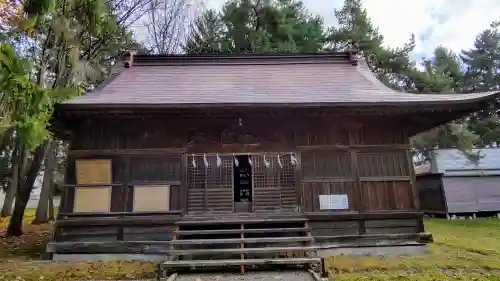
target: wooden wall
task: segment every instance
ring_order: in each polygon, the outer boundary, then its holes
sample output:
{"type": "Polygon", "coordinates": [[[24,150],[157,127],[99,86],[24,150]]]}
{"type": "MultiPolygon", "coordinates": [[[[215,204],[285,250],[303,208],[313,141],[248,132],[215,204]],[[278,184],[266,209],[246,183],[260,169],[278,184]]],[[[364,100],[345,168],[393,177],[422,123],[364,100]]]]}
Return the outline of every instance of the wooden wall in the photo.
{"type": "Polygon", "coordinates": [[[429,213],[434,213],[443,214],[447,213],[447,207],[446,200],[443,183],[441,174],[427,174],[416,177],[416,182],[418,189],[419,193],[419,197],[421,204],[421,208],[422,212],[429,213]]]}
{"type": "Polygon", "coordinates": [[[312,212],[319,211],[318,194],[349,194],[349,211],[415,210],[412,194],[411,178],[406,148],[392,148],[388,147],[377,152],[358,149],[332,150],[314,150],[301,153],[303,178],[301,184],[304,211],[312,212]]]}
{"type": "Polygon", "coordinates": [[[72,213],[73,211],[75,188],[79,188],[75,177],[76,173],[76,160],[83,159],[110,159],[112,164],[111,203],[110,212],[130,212],[134,211],[134,192],[136,187],[147,185],[170,185],[169,204],[169,211],[181,211],[183,199],[181,184],[183,175],[182,164],[182,154],[163,153],[153,152],[142,152],[138,155],[134,154],[121,153],[102,153],[96,150],[83,153],[74,153],[70,151],[69,155],[66,177],[66,187],[63,196],[63,203],[60,208],[62,213],[72,213]]]}
{"type": "Polygon", "coordinates": [[[404,124],[400,125],[395,122],[392,117],[357,117],[356,122],[350,121],[353,117],[335,116],[288,115],[284,113],[277,113],[273,115],[268,112],[260,112],[247,115],[241,114],[218,116],[181,116],[171,115],[118,118],[94,117],[86,117],[82,119],[69,119],[67,122],[80,125],[72,127],[71,150],[137,149],[185,148],[190,152],[199,152],[203,153],[218,152],[278,151],[292,151],[299,146],[317,146],[376,145],[407,144],[408,140],[402,130],[404,124]]]}
{"type": "MultiPolygon", "coordinates": [[[[113,159],[113,183],[124,187],[113,187],[111,211],[131,211],[130,200],[134,184],[147,183],[167,183],[172,186],[171,205],[172,210],[183,209],[188,205],[198,203],[176,199],[185,197],[187,191],[181,187],[187,184],[185,165],[188,161],[182,157],[183,153],[222,153],[245,152],[268,153],[279,152],[283,153],[296,152],[300,165],[294,176],[297,180],[293,185],[298,189],[300,207],[306,212],[330,212],[319,208],[319,194],[347,194],[349,198],[349,209],[336,211],[376,212],[385,211],[414,211],[419,209],[418,197],[413,186],[413,171],[410,166],[408,137],[403,130],[405,124],[398,124],[391,116],[327,116],[274,114],[260,112],[256,114],[245,113],[217,117],[189,115],[189,117],[173,115],[123,119],[98,117],[79,119],[80,126],[74,130],[71,142],[72,159],[89,158],[113,159]],[[118,198],[128,198],[125,203],[118,198]]],[[[67,183],[74,183],[70,164],[67,183]]],[[[71,211],[70,200],[64,210],[71,211]]],[[[71,188],[66,195],[71,197],[71,188]]]]}
{"type": "Polygon", "coordinates": [[[58,242],[62,241],[67,242],[99,242],[122,241],[167,241],[171,240],[175,227],[174,222],[180,219],[180,213],[172,212],[168,214],[162,213],[136,214],[125,217],[120,213],[78,215],[74,214],[65,214],[57,220],[54,237],[54,241],[58,242]]]}

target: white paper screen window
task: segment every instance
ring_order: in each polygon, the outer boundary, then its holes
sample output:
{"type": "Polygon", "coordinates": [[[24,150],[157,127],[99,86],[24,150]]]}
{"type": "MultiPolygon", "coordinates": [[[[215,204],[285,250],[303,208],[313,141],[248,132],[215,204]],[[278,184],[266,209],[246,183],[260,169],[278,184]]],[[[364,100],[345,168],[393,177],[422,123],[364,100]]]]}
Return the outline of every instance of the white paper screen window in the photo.
{"type": "Polygon", "coordinates": [[[135,185],[134,188],[134,197],[133,208],[134,212],[142,212],[167,211],[169,210],[170,196],[170,185],[135,185]]]}

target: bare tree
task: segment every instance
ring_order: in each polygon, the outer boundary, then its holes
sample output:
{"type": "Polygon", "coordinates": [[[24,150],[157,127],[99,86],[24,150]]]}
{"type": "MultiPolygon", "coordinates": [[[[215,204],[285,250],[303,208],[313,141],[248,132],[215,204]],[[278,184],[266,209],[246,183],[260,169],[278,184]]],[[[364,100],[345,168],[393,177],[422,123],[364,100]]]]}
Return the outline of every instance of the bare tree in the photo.
{"type": "Polygon", "coordinates": [[[201,6],[201,1],[193,0],[153,0],[150,4],[150,8],[148,12],[145,25],[147,30],[147,42],[146,44],[152,53],[161,54],[166,54],[177,53],[181,51],[181,47],[187,35],[186,31],[193,20],[197,10],[201,6]]]}

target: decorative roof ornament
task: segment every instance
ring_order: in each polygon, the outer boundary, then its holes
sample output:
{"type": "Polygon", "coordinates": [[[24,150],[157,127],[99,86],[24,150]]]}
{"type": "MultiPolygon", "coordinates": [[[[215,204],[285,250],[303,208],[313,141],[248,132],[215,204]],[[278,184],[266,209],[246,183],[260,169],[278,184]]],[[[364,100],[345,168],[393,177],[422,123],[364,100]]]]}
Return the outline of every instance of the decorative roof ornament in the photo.
{"type": "Polygon", "coordinates": [[[192,154],[192,164],[195,169],[196,167],[195,154],[192,154]]]}
{"type": "Polygon", "coordinates": [[[298,163],[298,161],[294,154],[295,153],[290,153],[290,160],[292,165],[297,165],[298,163]]]}
{"type": "Polygon", "coordinates": [[[358,63],[359,56],[357,52],[355,51],[349,51],[348,54],[348,59],[350,63],[354,66],[356,66],[358,63]]]}
{"type": "Polygon", "coordinates": [[[250,155],[248,155],[248,161],[250,166],[254,165],[253,164],[252,159],[251,160],[252,156],[250,155]]]}
{"type": "Polygon", "coordinates": [[[283,168],[283,165],[280,158],[280,156],[278,153],[277,157],[277,161],[280,168],[283,168]]]}
{"type": "Polygon", "coordinates": [[[124,68],[128,68],[132,67],[132,66],[134,62],[134,56],[136,55],[136,51],[134,50],[128,50],[130,51],[126,51],[123,56],[124,68]]]}

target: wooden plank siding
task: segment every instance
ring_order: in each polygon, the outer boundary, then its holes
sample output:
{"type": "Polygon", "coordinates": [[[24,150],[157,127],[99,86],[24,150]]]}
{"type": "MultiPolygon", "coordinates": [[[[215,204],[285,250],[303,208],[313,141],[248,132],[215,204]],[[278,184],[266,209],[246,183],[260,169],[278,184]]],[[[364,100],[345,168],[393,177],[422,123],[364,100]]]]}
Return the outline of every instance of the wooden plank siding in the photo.
{"type": "Polygon", "coordinates": [[[75,188],[86,185],[78,184],[76,180],[76,171],[75,162],[82,159],[107,159],[111,160],[112,166],[112,182],[109,186],[112,188],[111,193],[110,212],[133,212],[134,208],[133,204],[134,200],[134,187],[145,185],[170,185],[169,202],[169,211],[181,211],[183,207],[182,178],[182,154],[177,153],[149,154],[130,155],[126,154],[106,154],[89,151],[87,154],[75,156],[70,153],[66,176],[66,180],[67,184],[63,196],[64,203],[61,206],[61,213],[74,213],[75,188]]]}
{"type": "Polygon", "coordinates": [[[154,212],[133,214],[131,213],[99,213],[80,215],[63,213],[56,223],[56,231],[54,239],[56,241],[78,242],[93,241],[171,241],[175,221],[179,220],[181,216],[180,212],[171,211],[169,212],[154,212]]]}
{"type": "MultiPolygon", "coordinates": [[[[332,123],[328,118],[306,117],[296,118],[274,116],[270,118],[261,115],[252,117],[243,130],[232,125],[225,119],[190,120],[179,118],[169,120],[158,118],[146,122],[132,118],[127,121],[128,126],[118,126],[118,119],[90,118],[79,129],[87,134],[72,143],[70,154],[73,159],[111,159],[113,164],[113,183],[120,183],[132,186],[123,190],[114,187],[112,197],[126,196],[122,201],[130,200],[134,184],[168,184],[172,186],[171,206],[190,213],[211,212],[233,212],[232,169],[232,153],[252,153],[265,155],[272,165],[264,168],[261,157],[253,158],[254,200],[254,211],[259,212],[300,209],[306,212],[319,212],[318,194],[347,194],[349,198],[349,211],[415,210],[417,205],[408,195],[413,194],[408,158],[409,145],[404,131],[396,130],[397,126],[392,120],[365,119],[356,122],[332,123]],[[291,165],[287,150],[296,154],[300,161],[296,168],[291,165]],[[222,155],[222,167],[216,167],[216,152],[222,155]],[[282,168],[276,166],[277,156],[281,154],[282,168]],[[171,130],[165,130],[165,123],[176,124],[171,130]],[[207,168],[201,155],[206,154],[209,164],[207,168]],[[197,168],[193,169],[192,161],[194,153],[197,168]],[[176,186],[182,191],[176,193],[176,186]],[[281,130],[272,130],[277,126],[281,130]],[[181,200],[173,201],[180,196],[181,200]]],[[[130,204],[111,203],[112,212],[127,211],[130,204]]],[[[69,171],[67,179],[70,184],[72,175],[69,171]]],[[[70,164],[67,171],[73,170],[70,164]]]]}
{"type": "Polygon", "coordinates": [[[88,116],[75,130],[76,138],[71,138],[64,194],[57,230],[58,239],[76,241],[104,241],[162,240],[171,237],[174,221],[185,215],[208,213],[233,213],[233,156],[240,153],[252,155],[253,213],[302,212],[309,220],[313,236],[326,238],[333,235],[356,235],[374,233],[409,233],[423,231],[418,205],[415,201],[409,165],[409,141],[402,125],[392,118],[383,116],[358,117],[305,115],[274,115],[269,113],[249,114],[244,112],[237,115],[212,116],[208,114],[201,116],[160,115],[153,118],[108,118],[101,116],[88,116]],[[75,161],[82,159],[111,159],[112,171],[110,214],[97,213],[89,218],[97,220],[112,216],[120,223],[111,225],[96,225],[82,214],[74,214],[75,178],[75,161]],[[170,185],[169,211],[153,212],[134,213],[134,191],[136,185],[170,185]],[[347,194],[349,208],[345,210],[320,210],[319,195],[347,194]],[[161,217],[167,219],[150,225],[143,223],[161,217]],[[298,159],[298,165],[291,165],[291,153],[298,159]],[[385,228],[379,224],[385,219],[393,220],[385,228]],[[234,123],[240,116],[243,121],[243,127],[234,123]],[[264,155],[271,165],[264,166],[264,155]],[[217,154],[221,159],[221,165],[217,167],[217,154]],[[204,155],[210,165],[205,166],[204,155]],[[282,167],[277,164],[279,155],[282,167]],[[80,229],[77,222],[86,226],[80,229]]]}
{"type": "MultiPolygon", "coordinates": [[[[303,211],[308,212],[319,212],[319,194],[348,194],[349,210],[333,210],[337,212],[344,211],[358,211],[362,212],[399,210],[415,210],[415,204],[413,198],[410,170],[407,158],[407,147],[396,148],[386,148],[377,152],[373,151],[363,151],[363,148],[348,148],[344,151],[323,149],[313,150],[309,149],[301,154],[302,164],[302,172],[301,189],[303,201],[303,211]]],[[[327,212],[333,212],[330,210],[323,210],[327,212]]]]}

